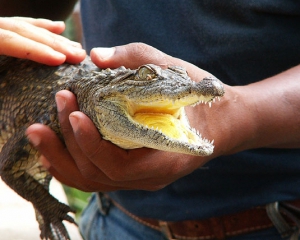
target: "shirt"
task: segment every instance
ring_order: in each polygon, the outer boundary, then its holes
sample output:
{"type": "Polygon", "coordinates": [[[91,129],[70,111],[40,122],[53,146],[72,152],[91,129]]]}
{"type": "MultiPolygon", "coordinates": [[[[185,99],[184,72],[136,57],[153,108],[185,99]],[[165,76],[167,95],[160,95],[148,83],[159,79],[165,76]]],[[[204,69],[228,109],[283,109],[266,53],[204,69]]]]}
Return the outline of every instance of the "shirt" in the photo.
{"type": "MultiPolygon", "coordinates": [[[[168,1],[158,0],[136,1],[114,0],[81,0],[81,8],[84,38],[84,45],[88,52],[92,47],[108,47],[125,44],[132,42],[143,42],[153,46],[166,53],[194,64],[211,73],[225,83],[231,85],[244,85],[265,79],[299,64],[300,54],[300,2],[289,0],[232,0],[222,1],[214,0],[190,1],[176,0],[168,1]]],[[[274,201],[298,199],[300,195],[300,149],[272,149],[264,148],[250,150],[227,156],[223,156],[212,160],[201,168],[158,191],[117,191],[109,193],[110,197],[119,203],[129,211],[137,216],[173,221],[192,219],[201,219],[235,212],[274,201]]]]}

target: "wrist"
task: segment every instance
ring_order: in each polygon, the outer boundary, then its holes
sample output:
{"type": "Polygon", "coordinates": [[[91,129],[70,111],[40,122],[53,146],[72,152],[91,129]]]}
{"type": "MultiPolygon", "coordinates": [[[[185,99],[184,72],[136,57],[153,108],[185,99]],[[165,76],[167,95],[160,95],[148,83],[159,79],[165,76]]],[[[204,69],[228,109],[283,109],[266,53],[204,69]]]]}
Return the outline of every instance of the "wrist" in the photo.
{"type": "Polygon", "coordinates": [[[243,133],[240,139],[240,147],[236,148],[237,150],[241,150],[257,148],[300,148],[300,106],[299,95],[300,87],[299,83],[300,65],[274,76],[246,86],[236,87],[231,88],[236,91],[238,97],[233,98],[232,101],[241,103],[238,109],[239,114],[237,131],[241,131],[243,133]],[[239,101],[235,101],[235,99],[239,99],[239,101]]]}
{"type": "Polygon", "coordinates": [[[259,138],[259,127],[257,107],[256,105],[255,98],[249,89],[247,89],[247,86],[237,86],[235,87],[231,87],[231,93],[228,97],[228,132],[229,140],[228,138],[229,145],[227,149],[226,155],[233,154],[244,150],[251,149],[258,147],[257,143],[259,138]]]}
{"type": "Polygon", "coordinates": [[[220,101],[216,101],[210,109],[207,105],[200,105],[195,108],[197,109],[187,109],[188,115],[193,114],[197,116],[190,115],[191,125],[197,129],[201,133],[203,137],[209,140],[214,140],[215,149],[213,155],[209,157],[212,158],[223,155],[228,155],[248,149],[254,148],[255,146],[257,135],[257,128],[256,115],[252,113],[255,111],[255,106],[246,96],[247,89],[243,87],[233,87],[225,85],[225,94],[220,101]]]}

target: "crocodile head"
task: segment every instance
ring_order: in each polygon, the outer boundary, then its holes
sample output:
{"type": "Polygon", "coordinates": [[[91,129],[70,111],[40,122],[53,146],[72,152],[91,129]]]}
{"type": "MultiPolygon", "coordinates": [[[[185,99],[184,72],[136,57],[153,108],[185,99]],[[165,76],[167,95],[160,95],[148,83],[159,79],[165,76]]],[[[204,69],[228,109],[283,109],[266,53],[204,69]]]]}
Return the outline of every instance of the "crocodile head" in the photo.
{"type": "Polygon", "coordinates": [[[184,69],[179,67],[171,67],[164,69],[152,64],[140,66],[137,70],[129,70],[124,68],[120,68],[111,73],[114,77],[106,87],[99,89],[96,102],[100,100],[97,105],[99,129],[105,139],[109,140],[123,148],[129,149],[141,147],[148,147],[163,150],[202,156],[210,155],[213,151],[213,142],[203,138],[197,130],[191,128],[183,107],[191,105],[194,106],[200,103],[207,103],[210,105],[213,99],[222,97],[224,93],[224,89],[222,83],[217,79],[212,77],[208,78],[204,78],[201,82],[197,83],[191,80],[184,69]],[[108,121],[103,120],[109,115],[110,116],[108,121]],[[113,122],[118,122],[117,127],[113,122]]]}

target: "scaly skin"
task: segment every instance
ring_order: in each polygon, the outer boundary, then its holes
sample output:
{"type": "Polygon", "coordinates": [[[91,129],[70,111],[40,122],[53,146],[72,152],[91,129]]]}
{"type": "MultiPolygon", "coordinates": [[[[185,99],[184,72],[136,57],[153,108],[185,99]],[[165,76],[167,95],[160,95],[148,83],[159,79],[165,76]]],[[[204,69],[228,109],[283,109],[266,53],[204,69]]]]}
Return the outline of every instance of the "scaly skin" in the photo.
{"type": "Polygon", "coordinates": [[[211,102],[216,97],[222,97],[224,93],[223,84],[215,78],[207,78],[198,83],[193,82],[188,76],[184,69],[177,67],[171,67],[164,69],[150,64],[142,66],[136,70],[127,69],[123,67],[113,70],[107,69],[102,71],[95,67],[88,57],[80,65],[71,65],[65,64],[58,67],[50,67],[25,60],[4,57],[0,59],[0,150],[0,173],[3,180],[22,197],[32,202],[35,209],[41,232],[41,239],[69,239],[68,234],[61,220],[74,221],[68,214],[71,210],[67,205],[60,203],[48,193],[48,188],[51,177],[47,170],[42,167],[38,161],[39,154],[29,143],[24,133],[26,128],[33,123],[43,123],[51,128],[63,139],[59,125],[54,97],[56,92],[63,89],[69,90],[76,94],[80,110],[90,117],[104,138],[126,149],[146,147],[201,156],[210,155],[213,151],[213,146],[211,142],[201,137],[195,130],[191,129],[184,111],[184,106],[197,104],[203,102],[211,102]]]}

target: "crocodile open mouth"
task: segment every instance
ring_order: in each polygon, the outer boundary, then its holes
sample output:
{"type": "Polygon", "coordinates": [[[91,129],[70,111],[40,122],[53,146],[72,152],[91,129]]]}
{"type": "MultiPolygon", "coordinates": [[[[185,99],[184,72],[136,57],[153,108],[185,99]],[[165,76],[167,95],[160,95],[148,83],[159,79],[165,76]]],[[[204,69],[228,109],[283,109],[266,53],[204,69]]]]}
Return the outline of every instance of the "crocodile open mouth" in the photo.
{"type": "Polygon", "coordinates": [[[204,99],[195,101],[195,99],[183,99],[172,102],[167,101],[157,103],[153,102],[146,105],[142,103],[140,104],[134,104],[134,112],[131,117],[136,122],[142,125],[147,128],[159,131],[171,139],[175,139],[179,141],[184,142],[196,145],[204,142],[202,141],[208,142],[208,140],[202,138],[200,133],[196,130],[191,127],[185,113],[184,107],[190,105],[195,105],[201,103],[211,102],[211,99],[204,99]]]}

